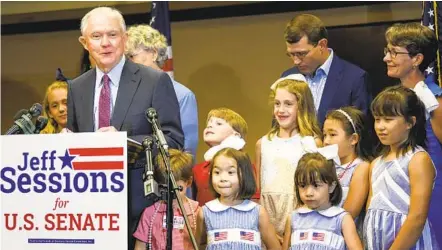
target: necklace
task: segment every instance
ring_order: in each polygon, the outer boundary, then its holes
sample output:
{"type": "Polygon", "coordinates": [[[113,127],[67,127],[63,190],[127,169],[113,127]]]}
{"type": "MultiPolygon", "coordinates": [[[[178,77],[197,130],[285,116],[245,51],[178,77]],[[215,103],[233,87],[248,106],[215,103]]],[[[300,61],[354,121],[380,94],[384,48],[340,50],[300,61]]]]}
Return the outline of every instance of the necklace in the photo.
{"type": "Polygon", "coordinates": [[[153,224],[156,216],[160,207],[161,207],[162,203],[160,204],[156,204],[158,205],[155,209],[154,213],[151,219],[149,227],[148,240],[147,249],[150,250],[152,249],[152,238],[153,224]]]}
{"type": "MultiPolygon", "coordinates": [[[[194,230],[195,232],[196,226],[196,218],[193,207],[192,208],[191,202],[186,196],[186,200],[189,208],[191,212],[192,219],[193,221],[192,220],[192,225],[190,226],[193,232],[194,230]]],[[[176,208],[175,205],[174,208],[176,208]]]]}
{"type": "MultiPolygon", "coordinates": [[[[162,200],[155,209],[154,213],[151,219],[149,226],[148,239],[147,248],[148,250],[152,250],[152,236],[153,226],[156,216],[158,213],[158,211],[162,204],[165,204],[164,200],[163,202],[162,200]]],[[[186,196],[186,200],[188,204],[189,209],[190,209],[193,222],[191,226],[192,231],[195,231],[196,229],[196,218],[195,213],[191,204],[191,202],[186,196]]],[[[175,205],[174,205],[173,206],[174,211],[176,207],[175,205]]],[[[185,210],[184,213],[186,213],[185,210]]]]}
{"type": "Polygon", "coordinates": [[[349,168],[350,170],[350,168],[352,164],[357,158],[354,158],[345,168],[338,176],[338,180],[341,181],[341,180],[347,171],[349,168]]]}

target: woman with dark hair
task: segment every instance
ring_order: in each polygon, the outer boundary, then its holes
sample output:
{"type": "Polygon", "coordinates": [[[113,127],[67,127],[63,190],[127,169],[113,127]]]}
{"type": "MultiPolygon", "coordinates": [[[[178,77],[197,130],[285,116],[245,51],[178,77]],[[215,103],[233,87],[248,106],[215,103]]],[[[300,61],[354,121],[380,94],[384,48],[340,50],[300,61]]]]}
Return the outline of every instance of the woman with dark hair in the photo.
{"type": "Polygon", "coordinates": [[[429,211],[429,219],[432,224],[438,241],[442,243],[442,225],[440,222],[442,218],[438,210],[442,209],[442,168],[442,89],[431,79],[425,79],[424,73],[432,62],[435,60],[438,43],[437,39],[433,31],[427,27],[417,23],[405,23],[403,24],[395,24],[386,31],[385,36],[387,42],[387,46],[384,50],[385,56],[383,60],[387,65],[387,74],[391,77],[400,79],[402,85],[415,91],[420,100],[424,103],[427,117],[426,132],[426,138],[427,150],[439,174],[436,178],[429,211]]]}

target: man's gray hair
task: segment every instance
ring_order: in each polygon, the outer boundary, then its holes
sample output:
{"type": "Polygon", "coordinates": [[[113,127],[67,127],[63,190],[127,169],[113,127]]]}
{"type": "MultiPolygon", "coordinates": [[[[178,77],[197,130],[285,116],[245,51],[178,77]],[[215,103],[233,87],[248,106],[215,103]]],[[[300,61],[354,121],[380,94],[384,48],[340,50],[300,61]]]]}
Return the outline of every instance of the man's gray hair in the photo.
{"type": "Polygon", "coordinates": [[[126,26],[125,21],[120,11],[116,9],[109,7],[97,7],[88,12],[82,19],[81,22],[80,31],[81,29],[81,34],[84,35],[87,28],[89,19],[92,15],[100,13],[103,14],[107,14],[105,15],[116,17],[120,24],[122,32],[126,32],[126,26]]]}

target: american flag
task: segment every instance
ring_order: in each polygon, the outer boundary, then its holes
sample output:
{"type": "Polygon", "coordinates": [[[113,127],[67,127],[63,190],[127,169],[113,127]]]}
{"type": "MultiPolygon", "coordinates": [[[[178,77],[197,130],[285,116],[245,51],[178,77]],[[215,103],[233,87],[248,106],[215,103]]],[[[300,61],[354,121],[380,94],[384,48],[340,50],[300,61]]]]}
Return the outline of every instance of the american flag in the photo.
{"type": "Polygon", "coordinates": [[[324,241],[325,235],[324,233],[313,232],[312,236],[312,240],[320,241],[324,241]]]}
{"type": "MultiPolygon", "coordinates": [[[[69,148],[66,152],[72,164],[73,170],[113,170],[124,169],[124,147],[115,147],[113,148],[69,148]],[[75,161],[71,160],[75,159],[75,161]]],[[[65,159],[67,156],[60,157],[65,159]]]]}
{"type": "Polygon", "coordinates": [[[254,241],[254,233],[252,232],[240,231],[240,239],[243,240],[254,241]]]}
{"type": "Polygon", "coordinates": [[[433,82],[438,82],[442,88],[441,73],[441,56],[442,50],[441,33],[442,29],[441,27],[442,13],[442,9],[438,1],[424,1],[423,3],[422,24],[428,27],[435,32],[436,36],[438,39],[438,48],[436,60],[435,62],[430,64],[428,68],[425,71],[425,73],[427,80],[433,80],[433,82]]]}
{"type": "Polygon", "coordinates": [[[302,240],[306,240],[308,237],[308,232],[301,232],[299,236],[299,239],[302,240]]]}
{"type": "Polygon", "coordinates": [[[173,79],[173,67],[172,46],[171,31],[169,13],[169,8],[168,1],[152,1],[151,15],[151,19],[149,25],[157,30],[167,38],[167,42],[168,46],[167,51],[167,59],[162,69],[164,71],[170,75],[173,79]]]}
{"type": "Polygon", "coordinates": [[[224,231],[220,232],[215,232],[214,234],[215,238],[214,236],[214,241],[226,240],[228,235],[228,232],[227,231],[224,231]]]}

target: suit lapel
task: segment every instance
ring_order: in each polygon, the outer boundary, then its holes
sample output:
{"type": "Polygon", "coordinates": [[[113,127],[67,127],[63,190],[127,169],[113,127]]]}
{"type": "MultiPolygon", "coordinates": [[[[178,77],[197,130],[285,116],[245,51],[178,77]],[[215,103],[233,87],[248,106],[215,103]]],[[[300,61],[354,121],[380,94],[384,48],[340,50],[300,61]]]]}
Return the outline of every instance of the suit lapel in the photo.
{"type": "Polygon", "coordinates": [[[84,85],[85,90],[83,91],[82,92],[82,114],[86,114],[84,120],[85,131],[88,131],[93,132],[94,130],[94,100],[95,92],[96,74],[96,70],[94,67],[94,69],[90,71],[84,85]]]}
{"type": "Polygon", "coordinates": [[[125,120],[127,113],[140,82],[141,78],[139,74],[136,74],[139,69],[137,65],[129,60],[126,60],[123,68],[122,73],[119,84],[116,101],[111,121],[111,125],[120,131],[124,120],[125,120]]]}
{"type": "Polygon", "coordinates": [[[335,93],[338,89],[340,86],[339,82],[340,84],[342,77],[342,69],[341,65],[340,60],[336,55],[334,55],[327,79],[324,88],[318,112],[318,117],[325,117],[325,115],[329,106],[335,95],[335,93]]]}

